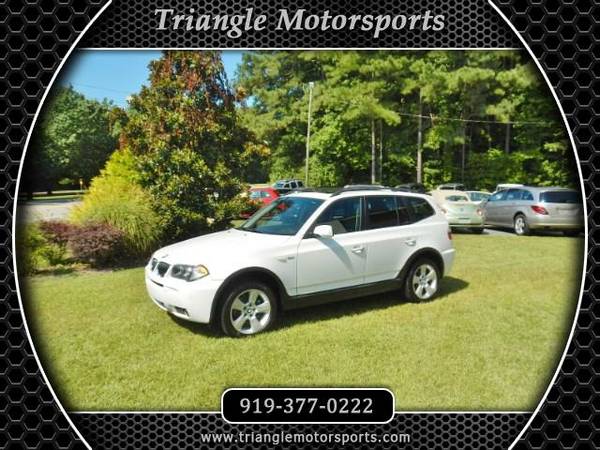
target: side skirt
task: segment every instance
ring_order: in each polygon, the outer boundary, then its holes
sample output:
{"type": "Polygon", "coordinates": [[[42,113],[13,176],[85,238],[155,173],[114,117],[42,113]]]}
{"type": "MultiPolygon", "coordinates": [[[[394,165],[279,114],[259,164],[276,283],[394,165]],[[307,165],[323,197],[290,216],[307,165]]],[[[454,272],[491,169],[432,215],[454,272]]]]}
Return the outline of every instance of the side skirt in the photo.
{"type": "Polygon", "coordinates": [[[399,289],[402,287],[404,277],[401,276],[390,280],[337,289],[308,294],[293,296],[289,296],[283,299],[282,304],[284,310],[290,310],[317,305],[341,301],[353,298],[362,297],[391,291],[399,289]]]}

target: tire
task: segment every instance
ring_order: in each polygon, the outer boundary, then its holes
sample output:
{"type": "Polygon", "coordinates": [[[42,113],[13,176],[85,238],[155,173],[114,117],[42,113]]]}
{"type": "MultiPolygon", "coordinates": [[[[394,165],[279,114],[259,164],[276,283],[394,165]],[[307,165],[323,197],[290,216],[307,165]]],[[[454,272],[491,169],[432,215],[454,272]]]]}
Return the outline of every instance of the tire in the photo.
{"type": "Polygon", "coordinates": [[[435,297],[439,289],[440,279],[440,271],[436,263],[428,258],[418,258],[412,265],[406,276],[404,290],[405,297],[410,301],[419,302],[428,301],[435,297]]]}
{"type": "Polygon", "coordinates": [[[230,337],[241,337],[253,335],[266,331],[273,325],[278,315],[278,299],[272,288],[266,284],[258,281],[246,281],[234,285],[226,292],[224,301],[219,311],[219,322],[221,330],[230,337]]]}
{"type": "Polygon", "coordinates": [[[474,234],[482,234],[484,230],[483,226],[482,228],[473,228],[471,229],[474,234]]]}
{"type": "Polygon", "coordinates": [[[525,236],[531,234],[531,231],[528,225],[526,218],[523,214],[517,214],[514,219],[513,226],[514,232],[519,236],[525,236]]]}

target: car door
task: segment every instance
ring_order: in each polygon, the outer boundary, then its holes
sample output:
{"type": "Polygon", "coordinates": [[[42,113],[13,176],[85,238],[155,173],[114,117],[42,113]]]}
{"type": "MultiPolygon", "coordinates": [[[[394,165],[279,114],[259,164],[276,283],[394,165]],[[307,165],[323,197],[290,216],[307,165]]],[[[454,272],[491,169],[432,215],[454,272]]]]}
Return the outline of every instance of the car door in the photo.
{"type": "Polygon", "coordinates": [[[338,199],[328,206],[319,216],[312,225],[305,237],[299,242],[297,257],[297,294],[300,295],[360,285],[364,282],[364,272],[366,261],[366,248],[362,228],[362,220],[363,202],[361,196],[338,199]],[[316,225],[331,225],[334,233],[333,237],[329,238],[314,237],[311,233],[316,225]]]}
{"type": "Polygon", "coordinates": [[[487,202],[485,206],[485,222],[491,224],[496,225],[500,224],[501,218],[501,211],[503,200],[506,195],[506,190],[501,190],[491,195],[487,202]]]}
{"type": "Polygon", "coordinates": [[[396,278],[400,269],[408,258],[420,240],[420,231],[410,225],[411,219],[408,211],[409,205],[403,200],[417,197],[407,197],[392,195],[370,195],[365,197],[365,226],[364,237],[367,248],[367,259],[365,271],[365,283],[372,283],[396,278]]]}
{"type": "Polygon", "coordinates": [[[502,206],[500,214],[500,220],[503,225],[513,227],[513,219],[519,205],[523,192],[521,189],[512,188],[507,191],[505,198],[506,199],[502,202],[502,206]]]}

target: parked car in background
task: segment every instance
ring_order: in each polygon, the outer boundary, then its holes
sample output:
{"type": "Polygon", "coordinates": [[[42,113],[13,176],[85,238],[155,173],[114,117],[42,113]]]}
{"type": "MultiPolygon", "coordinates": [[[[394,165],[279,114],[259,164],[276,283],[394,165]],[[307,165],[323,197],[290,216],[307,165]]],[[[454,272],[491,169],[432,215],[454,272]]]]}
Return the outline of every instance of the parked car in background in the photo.
{"type": "Polygon", "coordinates": [[[455,253],[447,220],[430,197],[417,194],[397,192],[390,189],[364,189],[346,188],[333,193],[299,192],[281,197],[262,209],[238,228],[205,235],[168,246],[154,252],[145,269],[145,283],[151,300],[161,309],[179,318],[195,322],[216,324],[228,335],[238,337],[262,332],[274,324],[282,310],[295,308],[401,289],[405,298],[414,301],[428,301],[439,292],[442,279],[451,268],[455,253]]]}
{"type": "Polygon", "coordinates": [[[462,191],[452,190],[433,190],[431,194],[444,213],[449,223],[452,228],[467,228],[478,234],[482,233],[484,229],[483,214],[483,210],[477,205],[471,202],[466,193],[462,191]]]}
{"type": "Polygon", "coordinates": [[[506,189],[513,188],[517,188],[525,186],[523,184],[507,183],[503,183],[497,185],[494,192],[495,192],[506,189]]]}
{"type": "Polygon", "coordinates": [[[485,225],[513,228],[517,235],[527,235],[537,230],[560,230],[566,235],[577,235],[584,229],[582,200],[580,192],[576,190],[558,187],[536,187],[524,186],[519,188],[504,189],[492,194],[484,206],[485,225]]]}
{"type": "Polygon", "coordinates": [[[465,187],[464,184],[460,183],[446,183],[448,184],[443,184],[439,186],[438,186],[437,190],[450,190],[461,191],[465,191],[465,187]]]}
{"type": "Polygon", "coordinates": [[[248,196],[252,203],[253,207],[247,211],[241,212],[241,217],[247,219],[259,209],[275,200],[280,196],[278,192],[274,188],[270,187],[256,187],[250,189],[248,196]]]}
{"type": "Polygon", "coordinates": [[[491,193],[483,191],[465,191],[471,202],[478,205],[482,205],[491,195],[491,193]]]}
{"type": "Polygon", "coordinates": [[[401,184],[396,186],[395,189],[400,191],[417,193],[422,194],[426,194],[427,190],[423,184],[419,183],[404,183],[406,184],[401,184]]]}
{"type": "Polygon", "coordinates": [[[294,179],[290,179],[288,180],[279,180],[274,183],[272,187],[280,194],[278,195],[284,195],[293,191],[294,190],[304,187],[304,183],[300,180],[294,179]]]}

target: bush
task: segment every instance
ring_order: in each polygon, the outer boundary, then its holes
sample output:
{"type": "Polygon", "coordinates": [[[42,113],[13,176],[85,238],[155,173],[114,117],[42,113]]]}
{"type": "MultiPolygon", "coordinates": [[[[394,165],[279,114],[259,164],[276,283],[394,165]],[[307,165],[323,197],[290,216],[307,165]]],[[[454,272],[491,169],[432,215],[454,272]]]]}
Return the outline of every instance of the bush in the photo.
{"type": "Polygon", "coordinates": [[[69,262],[67,255],[66,245],[66,241],[62,244],[57,243],[47,236],[38,224],[30,224],[16,231],[16,250],[17,267],[20,273],[24,275],[34,274],[42,269],[65,264],[69,262]]]}
{"type": "Polygon", "coordinates": [[[43,221],[39,223],[39,229],[48,240],[57,245],[66,246],[70,236],[76,231],[76,227],[69,223],[60,221],[43,221]]]}
{"type": "Polygon", "coordinates": [[[72,234],[69,240],[69,248],[76,259],[82,262],[88,263],[95,267],[104,267],[121,263],[127,259],[125,236],[123,232],[106,224],[96,223],[80,227],[77,233],[72,234]]]}
{"type": "Polygon", "coordinates": [[[134,181],[133,162],[127,151],[117,151],[112,156],[102,174],[93,180],[88,193],[84,196],[82,204],[73,209],[71,218],[74,222],[82,226],[90,223],[105,224],[122,232],[124,236],[124,242],[129,254],[143,256],[152,249],[162,234],[162,230],[158,216],[152,207],[152,197],[134,181]]]}

